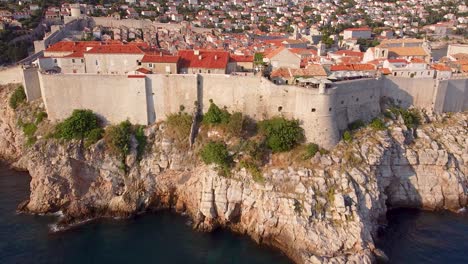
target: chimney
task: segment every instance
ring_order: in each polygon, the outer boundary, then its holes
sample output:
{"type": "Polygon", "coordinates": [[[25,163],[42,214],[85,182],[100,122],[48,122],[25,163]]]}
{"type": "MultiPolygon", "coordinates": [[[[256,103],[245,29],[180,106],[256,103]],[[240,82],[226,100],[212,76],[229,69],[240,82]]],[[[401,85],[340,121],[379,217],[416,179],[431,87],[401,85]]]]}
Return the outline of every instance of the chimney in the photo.
{"type": "Polygon", "coordinates": [[[214,58],[216,61],[218,58],[218,56],[216,54],[214,58]]]}
{"type": "Polygon", "coordinates": [[[194,50],[194,55],[198,56],[199,54],[200,56],[199,50],[194,50]]]}
{"type": "Polygon", "coordinates": [[[201,60],[202,59],[202,55],[198,55],[198,59],[201,60]]]}
{"type": "Polygon", "coordinates": [[[163,54],[162,53],[161,51],[160,54],[161,58],[163,54]]]}

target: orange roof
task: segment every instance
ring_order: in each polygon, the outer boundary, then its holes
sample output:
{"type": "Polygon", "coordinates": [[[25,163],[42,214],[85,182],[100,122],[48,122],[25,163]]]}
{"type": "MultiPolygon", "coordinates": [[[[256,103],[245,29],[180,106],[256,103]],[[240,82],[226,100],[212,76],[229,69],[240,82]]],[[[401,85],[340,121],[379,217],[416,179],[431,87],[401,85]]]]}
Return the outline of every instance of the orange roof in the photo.
{"type": "Polygon", "coordinates": [[[425,61],[419,58],[412,58],[411,61],[411,63],[425,63],[425,61]]]}
{"type": "Polygon", "coordinates": [[[310,64],[305,68],[295,69],[282,67],[274,70],[272,72],[270,75],[272,77],[281,77],[285,78],[300,77],[308,77],[319,76],[324,77],[328,75],[322,65],[318,64],[310,64]]]}
{"type": "Polygon", "coordinates": [[[140,68],[135,71],[140,72],[144,74],[148,74],[153,73],[149,70],[144,68],[140,68]]]}
{"type": "Polygon", "coordinates": [[[101,46],[97,46],[86,52],[86,53],[97,54],[143,54],[143,52],[140,48],[135,45],[103,45],[101,46]]]}
{"type": "Polygon", "coordinates": [[[362,52],[347,50],[340,50],[333,53],[334,54],[335,54],[343,56],[358,57],[362,58],[364,55],[364,53],[362,52]]]}
{"type": "Polygon", "coordinates": [[[365,27],[361,27],[359,28],[350,28],[344,30],[346,31],[371,31],[371,28],[365,27]]]}
{"type": "Polygon", "coordinates": [[[229,53],[225,51],[211,50],[200,50],[199,55],[195,55],[195,50],[180,50],[179,53],[181,63],[181,67],[186,68],[201,68],[222,69],[226,69],[229,58],[229,53]]]}
{"type": "Polygon", "coordinates": [[[438,71],[451,71],[451,68],[446,65],[442,64],[435,64],[431,65],[432,68],[438,71]]]}
{"type": "Polygon", "coordinates": [[[333,71],[371,71],[376,69],[374,64],[338,64],[336,65],[331,65],[330,70],[333,71]]]}
{"type": "Polygon", "coordinates": [[[253,62],[254,60],[254,56],[242,55],[230,55],[230,61],[237,62],[253,62]]]}
{"type": "Polygon", "coordinates": [[[265,57],[270,59],[277,55],[281,52],[286,49],[286,48],[282,46],[283,47],[279,47],[275,49],[268,51],[268,52],[266,51],[265,57]]]}
{"type": "Polygon", "coordinates": [[[391,63],[403,63],[407,64],[407,61],[404,59],[388,59],[388,62],[391,63]]]}
{"type": "Polygon", "coordinates": [[[421,47],[390,47],[392,48],[388,48],[389,54],[389,56],[394,56],[396,55],[397,57],[404,56],[428,56],[428,53],[421,47]]]}
{"type": "Polygon", "coordinates": [[[175,56],[167,55],[160,53],[159,55],[151,54],[145,54],[142,59],[141,62],[144,63],[176,63],[178,62],[180,58],[179,56],[175,56]]]}
{"type": "Polygon", "coordinates": [[[294,53],[300,55],[311,55],[315,56],[317,55],[317,51],[312,49],[298,48],[290,48],[289,50],[294,53]]]}
{"type": "Polygon", "coordinates": [[[391,74],[391,73],[390,69],[386,68],[380,68],[379,70],[382,74],[387,75],[391,74]]]}

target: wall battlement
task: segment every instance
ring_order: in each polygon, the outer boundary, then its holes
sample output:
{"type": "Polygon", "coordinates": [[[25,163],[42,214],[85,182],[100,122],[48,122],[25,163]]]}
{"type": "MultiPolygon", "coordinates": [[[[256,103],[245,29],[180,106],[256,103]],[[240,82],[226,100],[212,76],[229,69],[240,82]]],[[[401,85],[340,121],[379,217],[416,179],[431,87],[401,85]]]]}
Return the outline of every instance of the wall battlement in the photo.
{"type": "Polygon", "coordinates": [[[128,119],[132,122],[145,125],[164,120],[168,114],[178,112],[182,105],[189,113],[199,109],[206,113],[211,100],[221,107],[225,107],[230,111],[239,111],[256,120],[260,120],[280,115],[289,118],[298,119],[304,129],[307,142],[315,142],[326,148],[331,148],[339,142],[341,133],[347,128],[348,124],[359,119],[367,122],[381,113],[380,104],[382,97],[392,98],[403,107],[415,106],[438,112],[468,111],[468,79],[447,80],[396,78],[364,79],[334,83],[332,88],[323,90],[284,85],[276,85],[264,78],[252,76],[240,76],[217,74],[174,74],[170,75],[156,74],[138,76],[90,74],[45,74],[29,69],[24,72],[26,94],[34,98],[41,96],[51,120],[60,120],[69,116],[74,109],[90,109],[97,113],[106,123],[115,123],[128,119]]]}

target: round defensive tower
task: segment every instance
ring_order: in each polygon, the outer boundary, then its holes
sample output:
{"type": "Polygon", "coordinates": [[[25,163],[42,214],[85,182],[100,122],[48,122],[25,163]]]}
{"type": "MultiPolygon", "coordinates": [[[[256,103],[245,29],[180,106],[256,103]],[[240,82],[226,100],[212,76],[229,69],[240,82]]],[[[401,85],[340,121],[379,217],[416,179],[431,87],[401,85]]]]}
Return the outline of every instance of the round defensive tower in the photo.
{"type": "Polygon", "coordinates": [[[316,88],[304,88],[302,92],[297,94],[296,102],[299,107],[295,108],[297,109],[296,116],[302,120],[303,120],[302,126],[304,130],[306,141],[315,143],[324,148],[329,149],[333,148],[340,141],[340,135],[336,121],[335,110],[335,92],[333,89],[327,88],[325,83],[321,83],[318,89],[316,88]]]}

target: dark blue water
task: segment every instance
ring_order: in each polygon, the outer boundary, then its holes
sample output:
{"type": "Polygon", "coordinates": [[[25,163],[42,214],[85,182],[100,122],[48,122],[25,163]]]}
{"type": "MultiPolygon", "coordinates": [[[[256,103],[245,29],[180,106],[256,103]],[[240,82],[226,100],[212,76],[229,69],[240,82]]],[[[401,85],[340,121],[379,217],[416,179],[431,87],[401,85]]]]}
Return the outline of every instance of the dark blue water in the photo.
{"type": "MultiPolygon", "coordinates": [[[[99,220],[61,233],[50,233],[48,225],[54,222],[54,217],[23,215],[15,215],[16,205],[28,197],[29,189],[29,174],[10,171],[0,164],[0,264],[19,263],[189,263],[279,263],[291,263],[285,256],[275,250],[257,245],[247,237],[234,235],[226,231],[207,233],[194,232],[187,224],[188,219],[168,212],[144,215],[133,219],[123,220],[99,220]]],[[[414,210],[399,210],[388,213],[389,224],[379,245],[385,252],[393,263],[468,263],[468,216],[448,213],[433,213],[414,210]]]]}
{"type": "Polygon", "coordinates": [[[407,209],[400,209],[389,212],[387,216],[389,224],[384,233],[383,240],[378,243],[378,247],[384,250],[384,251],[393,263],[468,263],[468,216],[466,213],[460,214],[456,214],[448,212],[438,212],[438,213],[407,209]]]}
{"type": "Polygon", "coordinates": [[[155,214],[147,214],[133,219],[123,220],[113,220],[109,219],[92,222],[73,229],[58,233],[50,233],[48,225],[54,222],[54,217],[23,215],[15,215],[16,205],[28,197],[30,179],[27,173],[20,173],[9,170],[0,164],[0,264],[19,263],[32,263],[36,264],[47,263],[113,263],[233,263],[291,263],[291,261],[278,251],[258,245],[246,236],[239,236],[226,231],[220,231],[212,233],[195,232],[187,223],[188,219],[169,212],[162,212],[155,214]]]}

